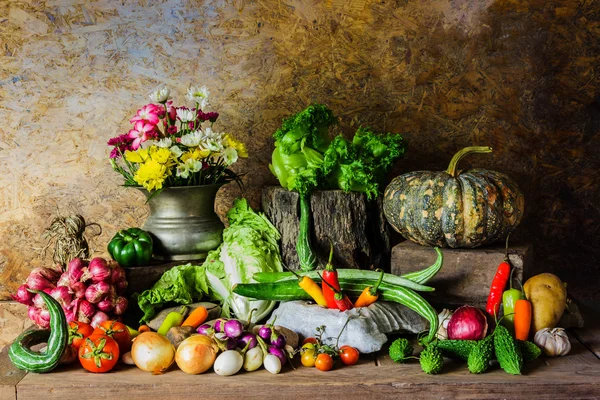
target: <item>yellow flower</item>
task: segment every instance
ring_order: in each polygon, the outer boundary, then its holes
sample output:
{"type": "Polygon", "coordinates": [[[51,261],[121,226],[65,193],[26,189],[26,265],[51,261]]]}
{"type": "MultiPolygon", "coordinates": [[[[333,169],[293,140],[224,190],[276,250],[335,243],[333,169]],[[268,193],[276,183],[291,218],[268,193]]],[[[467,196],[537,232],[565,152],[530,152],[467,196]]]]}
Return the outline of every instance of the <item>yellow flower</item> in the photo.
{"type": "Polygon", "coordinates": [[[198,147],[193,150],[194,151],[189,151],[183,154],[180,159],[184,163],[189,159],[197,160],[201,160],[209,156],[211,152],[208,150],[202,149],[198,147]]]}
{"type": "Polygon", "coordinates": [[[239,157],[243,157],[244,158],[248,157],[248,155],[246,147],[244,143],[233,138],[230,134],[226,134],[224,138],[225,143],[226,147],[230,147],[236,150],[239,157]]]}
{"type": "Polygon", "coordinates": [[[170,160],[172,155],[170,150],[168,148],[164,148],[152,147],[150,153],[151,159],[161,164],[165,164],[170,160]]]}
{"type": "Polygon", "coordinates": [[[126,150],[124,156],[127,161],[134,163],[141,163],[145,162],[148,158],[149,154],[148,155],[148,150],[146,149],[139,148],[138,150],[134,151],[126,150]]]}
{"type": "Polygon", "coordinates": [[[166,166],[152,159],[150,159],[143,163],[135,174],[134,179],[137,183],[141,185],[149,191],[161,189],[164,182],[168,175],[169,171],[166,166]]]}

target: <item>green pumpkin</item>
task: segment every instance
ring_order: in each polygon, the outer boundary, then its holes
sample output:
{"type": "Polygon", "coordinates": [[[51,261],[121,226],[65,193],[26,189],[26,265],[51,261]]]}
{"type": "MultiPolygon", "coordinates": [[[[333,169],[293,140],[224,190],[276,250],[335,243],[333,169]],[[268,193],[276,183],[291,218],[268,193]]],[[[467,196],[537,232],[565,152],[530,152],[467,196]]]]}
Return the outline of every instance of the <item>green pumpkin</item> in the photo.
{"type": "Polygon", "coordinates": [[[422,171],[412,172],[395,177],[385,190],[383,202],[384,213],[391,226],[406,238],[422,245],[457,248],[472,248],[504,239],[520,222],[524,209],[524,197],[516,184],[506,175],[493,171],[482,169],[476,169],[465,171],[457,171],[457,164],[460,159],[469,153],[488,153],[492,151],[491,147],[467,147],[454,155],[447,170],[442,172],[422,171]]]}

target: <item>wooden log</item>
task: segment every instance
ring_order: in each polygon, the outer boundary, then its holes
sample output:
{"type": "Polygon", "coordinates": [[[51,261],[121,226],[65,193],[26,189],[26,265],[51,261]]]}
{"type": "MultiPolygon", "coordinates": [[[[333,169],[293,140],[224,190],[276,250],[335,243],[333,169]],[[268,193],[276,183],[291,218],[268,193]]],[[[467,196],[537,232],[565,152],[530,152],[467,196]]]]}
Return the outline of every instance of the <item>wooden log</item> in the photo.
{"type": "MultiPolygon", "coordinates": [[[[335,247],[334,258],[336,267],[341,268],[370,269],[389,267],[390,242],[390,232],[383,215],[381,198],[369,202],[363,193],[329,190],[331,191],[315,191],[311,196],[312,231],[311,242],[322,264],[326,264],[329,251],[329,238],[335,247]]],[[[281,248],[283,260],[287,267],[294,270],[300,268],[296,248],[299,221],[298,210],[299,197],[297,193],[288,191],[280,187],[265,187],[262,193],[262,208],[269,220],[275,225],[282,235],[281,248]]]]}

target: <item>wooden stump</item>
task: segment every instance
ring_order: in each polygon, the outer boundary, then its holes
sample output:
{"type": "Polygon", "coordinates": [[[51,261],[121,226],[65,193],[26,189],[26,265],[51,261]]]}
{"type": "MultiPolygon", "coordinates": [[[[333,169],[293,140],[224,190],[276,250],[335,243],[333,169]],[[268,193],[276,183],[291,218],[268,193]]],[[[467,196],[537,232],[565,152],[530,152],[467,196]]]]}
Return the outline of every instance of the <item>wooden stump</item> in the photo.
{"type": "MultiPolygon", "coordinates": [[[[389,268],[390,242],[390,232],[383,214],[381,197],[373,201],[368,201],[365,194],[331,189],[330,191],[316,191],[311,195],[312,227],[311,242],[322,264],[326,264],[329,251],[329,238],[334,245],[334,258],[336,267],[362,269],[389,268]]],[[[267,217],[275,225],[282,235],[281,248],[283,261],[288,268],[295,270],[299,268],[299,262],[296,250],[299,220],[299,197],[297,193],[288,191],[280,187],[265,187],[262,193],[262,207],[267,217]]]]}

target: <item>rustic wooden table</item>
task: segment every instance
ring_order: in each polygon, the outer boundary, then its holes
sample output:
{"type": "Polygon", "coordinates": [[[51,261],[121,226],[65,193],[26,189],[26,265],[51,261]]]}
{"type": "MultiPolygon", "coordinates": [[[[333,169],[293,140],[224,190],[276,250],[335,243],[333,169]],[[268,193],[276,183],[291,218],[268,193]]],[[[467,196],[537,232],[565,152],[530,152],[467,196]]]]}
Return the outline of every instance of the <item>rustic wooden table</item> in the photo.
{"type": "Polygon", "coordinates": [[[544,357],[527,364],[523,376],[511,376],[495,365],[490,371],[480,375],[469,374],[465,364],[447,359],[443,373],[433,376],[424,374],[416,361],[403,365],[395,364],[385,355],[362,358],[356,366],[340,368],[327,372],[301,366],[295,370],[287,367],[278,375],[272,375],[263,369],[250,373],[243,372],[231,377],[221,377],[211,372],[200,375],[187,375],[174,367],[163,375],[151,375],[131,366],[121,365],[112,372],[104,374],[90,374],[78,366],[60,367],[48,374],[27,374],[13,368],[5,350],[0,355],[0,400],[53,399],[69,400],[73,399],[180,399],[185,398],[220,399],[262,399],[268,398],[289,399],[381,399],[394,398],[427,399],[440,398],[455,399],[542,398],[561,399],[600,398],[600,323],[588,318],[589,327],[571,332],[572,350],[568,356],[557,358],[544,357]]]}

